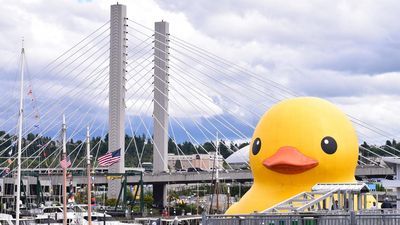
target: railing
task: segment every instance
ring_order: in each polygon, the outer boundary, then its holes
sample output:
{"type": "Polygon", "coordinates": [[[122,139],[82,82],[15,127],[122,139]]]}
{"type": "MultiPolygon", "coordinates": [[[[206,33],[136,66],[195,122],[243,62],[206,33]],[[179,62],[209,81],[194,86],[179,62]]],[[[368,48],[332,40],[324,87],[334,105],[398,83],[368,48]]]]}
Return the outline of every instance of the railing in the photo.
{"type": "Polygon", "coordinates": [[[395,211],[387,211],[373,210],[375,211],[353,212],[335,212],[300,214],[261,214],[239,215],[203,215],[202,225],[400,225],[400,213],[395,211]]]}

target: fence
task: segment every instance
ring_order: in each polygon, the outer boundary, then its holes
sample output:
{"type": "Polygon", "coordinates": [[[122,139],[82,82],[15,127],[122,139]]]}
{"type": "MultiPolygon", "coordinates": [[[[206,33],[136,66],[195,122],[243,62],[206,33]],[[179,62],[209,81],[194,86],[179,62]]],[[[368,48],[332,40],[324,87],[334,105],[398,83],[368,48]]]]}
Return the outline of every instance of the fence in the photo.
{"type": "Polygon", "coordinates": [[[293,214],[261,214],[239,215],[203,215],[203,225],[400,225],[400,214],[396,212],[384,211],[386,212],[378,211],[372,211],[370,212],[360,212],[356,213],[354,212],[326,213],[293,214]]]}

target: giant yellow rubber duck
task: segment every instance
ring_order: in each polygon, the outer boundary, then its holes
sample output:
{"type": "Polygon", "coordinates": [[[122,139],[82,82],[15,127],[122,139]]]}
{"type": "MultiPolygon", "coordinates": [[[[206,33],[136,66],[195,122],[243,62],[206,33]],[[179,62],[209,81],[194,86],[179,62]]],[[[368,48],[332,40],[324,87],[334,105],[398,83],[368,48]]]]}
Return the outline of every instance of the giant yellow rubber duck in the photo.
{"type": "Polygon", "coordinates": [[[239,202],[233,205],[227,210],[226,214],[242,214],[260,212],[301,192],[310,190],[316,183],[333,183],[356,182],[354,177],[358,156],[358,140],[354,129],[351,123],[344,113],[331,103],[323,99],[308,97],[301,97],[282,101],[272,107],[262,117],[255,129],[250,148],[250,164],[254,180],[252,187],[242,198],[239,202]]]}

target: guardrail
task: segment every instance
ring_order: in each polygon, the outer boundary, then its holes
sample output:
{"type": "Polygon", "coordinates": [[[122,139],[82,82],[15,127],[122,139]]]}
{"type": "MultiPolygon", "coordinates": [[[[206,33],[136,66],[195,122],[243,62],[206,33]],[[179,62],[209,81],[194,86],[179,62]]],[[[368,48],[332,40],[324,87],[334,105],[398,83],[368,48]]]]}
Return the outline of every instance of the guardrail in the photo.
{"type": "Polygon", "coordinates": [[[203,215],[202,224],[205,225],[400,225],[400,213],[396,211],[392,211],[370,210],[372,211],[354,212],[347,212],[343,211],[339,212],[323,212],[299,214],[260,214],[238,215],[203,215]]]}

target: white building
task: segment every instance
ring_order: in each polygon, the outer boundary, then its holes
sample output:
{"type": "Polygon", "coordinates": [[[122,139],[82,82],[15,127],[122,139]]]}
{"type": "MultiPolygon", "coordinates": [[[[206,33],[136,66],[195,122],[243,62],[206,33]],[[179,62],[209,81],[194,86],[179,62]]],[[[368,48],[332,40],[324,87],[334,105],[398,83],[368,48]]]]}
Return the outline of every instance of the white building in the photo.
{"type": "Polygon", "coordinates": [[[248,168],[249,166],[249,159],[250,149],[250,145],[248,145],[241,148],[237,151],[232,154],[228,157],[227,156],[226,162],[234,169],[241,169],[248,168]]]}
{"type": "Polygon", "coordinates": [[[183,155],[179,155],[169,154],[168,157],[168,166],[171,171],[183,170],[187,171],[191,171],[191,170],[195,171],[195,169],[200,170],[207,171],[211,171],[215,168],[223,169],[223,158],[220,154],[216,160],[216,158],[215,154],[210,153],[212,154],[203,154],[183,155]]]}

